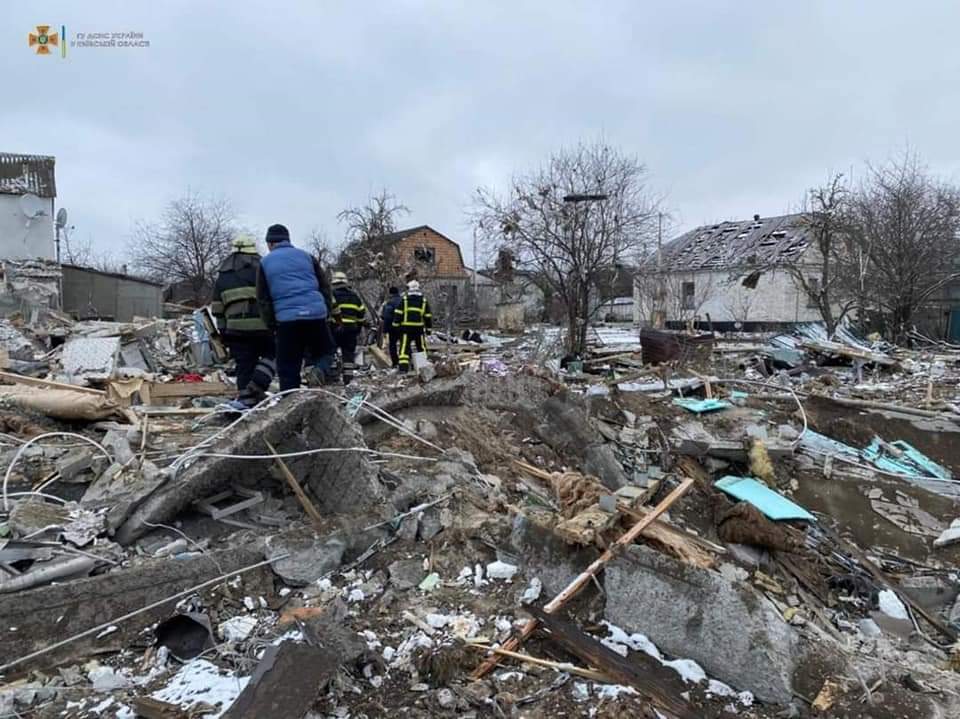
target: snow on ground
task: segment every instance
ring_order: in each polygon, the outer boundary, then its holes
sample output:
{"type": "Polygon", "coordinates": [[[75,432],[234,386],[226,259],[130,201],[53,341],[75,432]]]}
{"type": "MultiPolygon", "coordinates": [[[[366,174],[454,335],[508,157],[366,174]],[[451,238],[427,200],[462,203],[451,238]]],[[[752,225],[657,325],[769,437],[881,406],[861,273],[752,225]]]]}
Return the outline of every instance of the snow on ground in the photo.
{"type": "Polygon", "coordinates": [[[205,660],[195,659],[184,665],[171,679],[168,685],[150,695],[157,699],[179,705],[184,710],[200,702],[204,702],[218,708],[215,713],[206,715],[208,719],[218,719],[233,703],[249,681],[249,677],[237,677],[223,672],[215,665],[205,660]]]}

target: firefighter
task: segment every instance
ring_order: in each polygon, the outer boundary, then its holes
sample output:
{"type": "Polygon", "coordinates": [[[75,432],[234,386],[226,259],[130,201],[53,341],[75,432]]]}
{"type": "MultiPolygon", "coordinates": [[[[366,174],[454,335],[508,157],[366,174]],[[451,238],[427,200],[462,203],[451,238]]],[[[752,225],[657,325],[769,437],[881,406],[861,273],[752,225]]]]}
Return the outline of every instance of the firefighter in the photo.
{"type": "Polygon", "coordinates": [[[381,310],[382,330],[388,341],[388,348],[392,367],[396,369],[399,364],[398,346],[401,334],[399,326],[395,321],[395,312],[402,302],[402,297],[397,287],[391,286],[388,291],[388,298],[384,303],[381,310]]]}
{"type": "Polygon", "coordinates": [[[411,279],[407,284],[407,289],[394,313],[394,326],[399,328],[401,334],[398,360],[400,373],[405,373],[409,371],[412,351],[426,352],[425,336],[432,327],[432,315],[428,301],[421,292],[419,282],[411,279]]]}
{"type": "Polygon", "coordinates": [[[363,300],[357,292],[349,286],[348,278],[345,273],[338,271],[332,275],[333,298],[339,311],[339,319],[334,328],[334,340],[342,355],[342,364],[343,384],[348,384],[352,381],[354,372],[356,368],[355,361],[358,339],[362,328],[367,324],[366,317],[366,307],[363,300]]]}
{"type": "Polygon", "coordinates": [[[276,373],[274,336],[260,316],[256,292],[256,282],[261,258],[251,237],[240,236],[232,242],[232,252],[222,263],[215,283],[212,309],[219,330],[236,364],[238,402],[246,407],[252,407],[263,399],[276,373]]]}

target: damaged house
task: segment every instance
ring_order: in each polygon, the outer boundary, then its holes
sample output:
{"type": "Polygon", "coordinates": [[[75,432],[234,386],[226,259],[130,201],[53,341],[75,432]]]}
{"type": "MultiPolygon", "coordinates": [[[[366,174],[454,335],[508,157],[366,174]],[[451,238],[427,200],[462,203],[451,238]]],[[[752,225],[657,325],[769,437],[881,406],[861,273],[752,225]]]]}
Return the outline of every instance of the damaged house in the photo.
{"type": "Polygon", "coordinates": [[[668,326],[682,326],[692,321],[711,325],[719,331],[781,328],[799,322],[820,321],[819,311],[784,267],[808,267],[812,284],[819,275],[818,258],[800,214],[763,218],[755,214],[752,220],[723,222],[696,228],[667,243],[662,249],[662,257],[652,256],[634,280],[634,320],[639,324],[650,322],[660,312],[668,326]]]}
{"type": "Polygon", "coordinates": [[[0,152],[0,258],[18,260],[41,258],[52,260],[56,258],[54,223],[56,194],[54,157],[0,152]]]}

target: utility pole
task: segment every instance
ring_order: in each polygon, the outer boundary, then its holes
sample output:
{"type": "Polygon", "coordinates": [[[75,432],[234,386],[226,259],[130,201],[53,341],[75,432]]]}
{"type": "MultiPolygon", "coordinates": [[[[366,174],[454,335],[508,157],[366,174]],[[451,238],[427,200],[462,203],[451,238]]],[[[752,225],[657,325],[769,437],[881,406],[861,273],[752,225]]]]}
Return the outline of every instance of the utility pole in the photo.
{"type": "Polygon", "coordinates": [[[663,212],[658,212],[657,255],[657,276],[656,299],[654,315],[652,322],[655,328],[662,328],[665,324],[665,298],[666,292],[665,281],[663,271],[662,226],[663,212]]]}

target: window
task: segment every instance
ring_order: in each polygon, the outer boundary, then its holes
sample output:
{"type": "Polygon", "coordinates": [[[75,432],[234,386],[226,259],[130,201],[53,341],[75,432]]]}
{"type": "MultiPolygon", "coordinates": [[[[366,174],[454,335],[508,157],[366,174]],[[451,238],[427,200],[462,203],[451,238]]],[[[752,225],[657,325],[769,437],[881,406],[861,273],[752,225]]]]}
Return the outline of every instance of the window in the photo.
{"type": "Polygon", "coordinates": [[[431,247],[422,246],[414,249],[414,257],[415,261],[431,265],[435,264],[435,249],[431,247]]]}
{"type": "Polygon", "coordinates": [[[808,308],[814,308],[818,307],[817,297],[819,297],[820,289],[820,282],[819,278],[813,277],[808,277],[807,282],[808,288],[806,306],[808,308]]]}
{"type": "Polygon", "coordinates": [[[683,282],[681,288],[681,308],[685,310],[695,309],[695,283],[691,281],[692,282],[683,282]]]}

